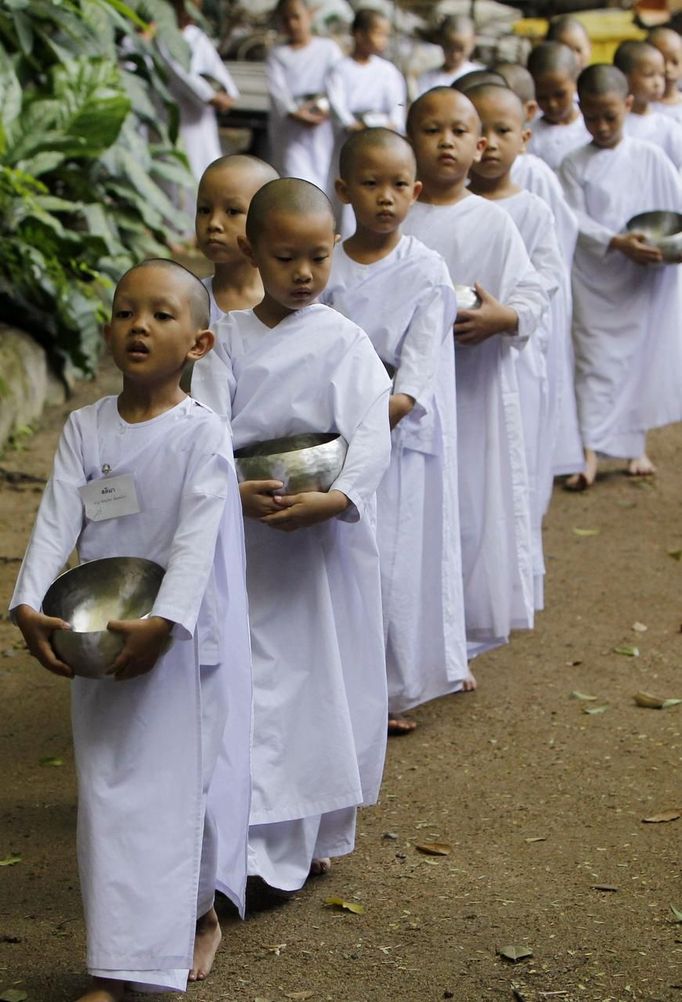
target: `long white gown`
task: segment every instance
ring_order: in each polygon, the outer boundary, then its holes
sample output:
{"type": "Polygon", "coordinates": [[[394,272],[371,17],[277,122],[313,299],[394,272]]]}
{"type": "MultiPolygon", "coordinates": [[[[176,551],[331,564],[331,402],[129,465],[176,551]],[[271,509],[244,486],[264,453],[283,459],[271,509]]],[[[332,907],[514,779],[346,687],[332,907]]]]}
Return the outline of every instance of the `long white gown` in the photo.
{"type": "Polygon", "coordinates": [[[682,169],[682,125],[671,116],[661,113],[659,109],[643,115],[631,113],[626,116],[624,124],[624,134],[632,138],[648,141],[661,148],[668,156],[678,171],[682,169]]]}
{"type": "Polygon", "coordinates": [[[531,127],[532,133],[527,149],[531,153],[542,159],[554,170],[558,169],[564,157],[573,150],[591,141],[591,136],[584,123],[583,116],[579,115],[572,123],[565,125],[550,124],[541,118],[534,120],[531,127]]]}
{"type": "Polygon", "coordinates": [[[682,419],[682,339],[679,320],[682,315],[682,277],[679,266],[640,266],[608,247],[613,235],[623,231],[628,220],[639,213],[656,210],[682,211],[682,187],[679,175],[666,155],[651,143],[626,137],[614,149],[602,149],[590,144],[571,154],[562,165],[560,176],[569,203],[577,215],[580,231],[573,269],[574,316],[573,329],[576,358],[576,388],[581,431],[585,447],[613,457],[634,458],[643,453],[646,430],[682,419]]]}
{"type": "Polygon", "coordinates": [[[379,261],[365,266],[352,260],[341,245],[336,250],[330,279],[322,299],[365,330],[382,361],[394,370],[393,393],[406,393],[416,400],[414,408],[392,431],[391,463],[377,491],[377,535],[380,555],[389,701],[390,712],[400,712],[460,688],[468,675],[465,637],[457,485],[457,441],[453,337],[452,326],[456,312],[455,294],[444,260],[414,237],[402,237],[395,250],[379,261]]]}
{"type": "Polygon", "coordinates": [[[518,312],[518,334],[493,336],[478,346],[456,346],[456,379],[460,515],[466,627],[470,655],[506,641],[512,628],[530,628],[534,621],[529,494],[515,353],[535,331],[548,302],[541,280],[531,264],[519,233],[506,211],[476,195],[465,195],[458,203],[442,206],[418,202],[412,209],[403,228],[443,255],[455,285],[480,283],[489,293],[518,312]]]}
{"type": "MultiPolygon", "coordinates": [[[[560,286],[550,304],[552,315],[552,337],[548,345],[547,362],[549,385],[549,423],[554,433],[552,449],[552,474],[558,476],[579,472],[585,464],[578,425],[574,378],[574,355],[571,333],[572,311],[571,273],[578,232],[577,220],[566,200],[556,173],[541,158],[529,153],[524,153],[517,157],[512,168],[512,179],[519,186],[540,196],[552,210],[555,230],[565,265],[560,286]]],[[[545,499],[545,511],[551,498],[549,493],[545,499]]]]}
{"type": "Polygon", "coordinates": [[[475,61],[465,60],[455,71],[449,71],[442,67],[426,71],[418,78],[416,86],[416,97],[420,96],[430,89],[442,86],[449,87],[458,79],[464,76],[470,72],[484,68],[484,64],[475,61]]]}
{"type": "Polygon", "coordinates": [[[215,887],[222,889],[243,912],[249,803],[251,687],[242,518],[230,443],[222,422],[204,407],[189,398],[153,420],[131,425],[119,418],[115,396],[75,412],[68,418],[10,606],[25,603],[39,610],[45,592],[76,544],[81,562],[109,556],[138,556],[159,562],[167,571],[151,614],[174,621],[173,643],[149,674],[123,682],[76,677],[71,684],[73,737],[78,777],[78,860],[87,931],[87,965],[93,975],[127,981],[143,991],[184,989],[191,964],[196,918],[211,907],[215,887]],[[105,466],[112,476],[126,473],[133,476],[141,512],[103,521],[92,521],[85,516],[78,487],[101,477],[105,466]],[[213,799],[213,783],[219,774],[221,797],[213,799]]]}
{"type": "Polygon", "coordinates": [[[342,59],[342,52],[332,39],[315,37],[307,45],[299,48],[287,44],[276,46],[270,51],[266,63],[266,76],[271,105],[268,128],[271,161],[282,177],[298,177],[309,181],[326,191],[328,187],[334,142],[333,126],[329,119],[316,126],[307,126],[289,118],[307,96],[326,93],[326,80],[330,69],[342,59]]]}
{"type": "Polygon", "coordinates": [[[328,307],[316,303],[291,314],[271,330],[250,311],[233,311],[217,325],[217,355],[230,371],[227,386],[209,356],[195,366],[191,392],[210,401],[231,420],[235,448],[305,432],[339,432],[349,444],[344,467],[332,487],[345,493],[352,503],[343,516],[290,534],[279,532],[249,518],[246,525],[247,570],[254,669],[253,803],[251,815],[249,871],[278,889],[295,890],[306,881],[312,858],[352,851],[355,807],[376,801],[382,773],[386,739],[387,700],[379,564],[375,532],[375,491],[389,463],[388,376],[364,331],[328,307]]]}
{"type": "MultiPolygon", "coordinates": [[[[539,196],[524,190],[508,198],[498,200],[497,204],[510,214],[521,235],[532,263],[542,280],[549,302],[534,336],[517,356],[517,368],[524,429],[524,439],[529,480],[534,582],[534,604],[536,612],[544,609],[544,564],[542,534],[542,521],[552,480],[552,448],[555,436],[550,419],[550,391],[547,361],[550,345],[555,336],[555,315],[551,308],[565,273],[565,268],[554,230],[554,218],[548,206],[539,196]]],[[[565,324],[567,318],[558,318],[565,324]]]]}

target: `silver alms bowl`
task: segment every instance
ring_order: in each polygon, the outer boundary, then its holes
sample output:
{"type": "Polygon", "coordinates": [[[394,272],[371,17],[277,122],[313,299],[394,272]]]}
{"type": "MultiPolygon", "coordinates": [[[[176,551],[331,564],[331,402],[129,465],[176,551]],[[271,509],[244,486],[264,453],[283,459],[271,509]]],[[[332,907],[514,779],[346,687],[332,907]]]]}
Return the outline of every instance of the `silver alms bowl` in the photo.
{"type": "Polygon", "coordinates": [[[455,291],[458,310],[469,310],[478,309],[481,305],[481,300],[473,287],[459,284],[455,286],[455,291]]]}
{"type": "Polygon", "coordinates": [[[106,630],[109,620],[138,619],[150,614],[164,575],[164,569],[150,560],[131,557],[115,557],[89,561],[61,574],[48,589],[43,601],[43,613],[68,621],[72,630],[57,630],[52,635],[52,644],[57,655],[79,675],[92,678],[102,677],[112,665],[123,646],[123,636],[106,630]]]}
{"type": "Polygon", "coordinates": [[[235,451],[235,462],[239,481],[266,480],[281,480],[284,486],[278,493],[293,494],[309,491],[328,491],[342,470],[347,451],[347,444],[341,436],[335,433],[317,434],[309,433],[271,440],[244,447],[235,451]]]}
{"type": "Polygon", "coordinates": [[[640,232],[645,235],[647,242],[661,250],[664,261],[677,263],[682,255],[682,214],[668,211],[653,211],[636,215],[630,219],[626,225],[626,232],[640,232]]]}

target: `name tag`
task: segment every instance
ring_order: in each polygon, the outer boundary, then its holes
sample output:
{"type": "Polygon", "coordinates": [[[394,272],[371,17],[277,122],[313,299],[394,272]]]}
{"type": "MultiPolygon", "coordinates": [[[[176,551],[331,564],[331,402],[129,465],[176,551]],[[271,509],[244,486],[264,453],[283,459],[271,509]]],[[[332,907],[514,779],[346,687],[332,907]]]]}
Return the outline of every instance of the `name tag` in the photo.
{"type": "Polygon", "coordinates": [[[91,482],[79,488],[79,492],[83,500],[87,517],[93,521],[100,521],[132,514],[140,513],[140,509],[133,476],[129,474],[118,475],[118,476],[99,479],[91,482]]]}

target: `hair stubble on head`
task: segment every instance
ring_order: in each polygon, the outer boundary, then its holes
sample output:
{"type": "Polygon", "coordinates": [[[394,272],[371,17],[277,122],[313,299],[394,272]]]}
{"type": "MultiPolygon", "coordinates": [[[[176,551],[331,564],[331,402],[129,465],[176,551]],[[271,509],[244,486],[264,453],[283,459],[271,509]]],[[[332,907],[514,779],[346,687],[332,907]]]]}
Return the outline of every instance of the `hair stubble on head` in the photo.
{"type": "Polygon", "coordinates": [[[468,91],[468,96],[475,108],[479,107],[476,102],[491,99],[498,103],[501,107],[512,108],[518,116],[520,124],[523,126],[525,115],[523,104],[521,100],[515,92],[509,87],[505,85],[495,84],[482,84],[468,91]]]}
{"type": "Polygon", "coordinates": [[[381,127],[362,130],[351,134],[341,149],[339,160],[339,174],[342,180],[348,181],[357,163],[362,157],[364,152],[368,150],[380,150],[393,153],[403,157],[407,156],[412,164],[416,176],[416,162],[412,148],[408,141],[401,135],[389,129],[381,127]]]}
{"type": "Polygon", "coordinates": [[[628,81],[624,73],[615,66],[608,64],[592,64],[584,69],[578,77],[577,88],[579,99],[602,97],[607,94],[614,94],[623,99],[627,98],[629,91],[628,81]]]}
{"type": "Polygon", "coordinates": [[[150,258],[141,262],[127,270],[118,281],[116,292],[127,276],[140,269],[151,268],[167,270],[169,274],[169,279],[172,279],[174,291],[177,291],[178,286],[184,285],[189,302],[192,320],[197,330],[204,330],[209,327],[210,317],[210,297],[207,289],[194,273],[178,262],[164,258],[150,258]]]}
{"type": "Polygon", "coordinates": [[[253,182],[255,187],[258,183],[264,184],[279,177],[278,172],[267,162],[249,154],[229,154],[212,161],[205,170],[202,178],[214,172],[226,170],[233,170],[244,172],[253,182]]]}
{"type": "Polygon", "coordinates": [[[541,42],[532,50],[528,58],[527,67],[535,81],[549,73],[563,73],[572,79],[576,80],[579,70],[579,64],[575,52],[562,42],[554,41],[541,42]]]}
{"type": "Polygon", "coordinates": [[[267,229],[269,219],[276,214],[283,213],[301,216],[325,215],[329,217],[331,230],[335,230],[335,221],[333,209],[330,200],[322,190],[312,183],[298,178],[278,178],[267,183],[254,195],[249,208],[246,221],[246,237],[253,246],[267,229]]]}
{"type": "Polygon", "coordinates": [[[406,131],[408,136],[413,136],[426,107],[435,99],[441,97],[457,107],[464,116],[470,116],[475,129],[480,130],[480,120],[475,108],[467,96],[453,87],[439,86],[427,91],[414,101],[409,110],[407,116],[406,131]]]}

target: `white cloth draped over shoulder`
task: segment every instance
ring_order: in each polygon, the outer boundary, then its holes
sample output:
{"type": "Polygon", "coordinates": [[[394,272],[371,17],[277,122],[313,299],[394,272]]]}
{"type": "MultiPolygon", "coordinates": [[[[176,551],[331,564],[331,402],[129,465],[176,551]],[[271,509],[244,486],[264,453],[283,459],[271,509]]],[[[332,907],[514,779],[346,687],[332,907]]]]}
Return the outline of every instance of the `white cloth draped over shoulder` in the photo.
{"type": "MultiPolygon", "coordinates": [[[[574,380],[574,356],[571,333],[572,311],[571,272],[578,232],[577,220],[566,200],[556,173],[540,158],[528,152],[517,157],[512,168],[512,180],[524,189],[539,195],[552,211],[554,226],[564,263],[560,286],[550,303],[552,335],[549,342],[546,355],[549,384],[549,423],[554,435],[552,443],[552,474],[558,476],[579,472],[583,468],[584,460],[578,424],[574,380]]],[[[549,492],[544,501],[546,511],[550,500],[549,492]]]]}
{"type": "MultiPolygon", "coordinates": [[[[250,311],[234,311],[217,325],[217,357],[229,370],[228,385],[212,387],[215,360],[209,356],[195,366],[192,390],[200,399],[214,400],[231,421],[236,449],[258,442],[308,432],[339,432],[349,444],[343,471],[331,488],[344,492],[352,504],[342,517],[290,533],[278,532],[249,518],[246,525],[247,569],[254,668],[255,721],[254,725],[252,826],[262,826],[317,817],[355,806],[376,801],[385,753],[387,708],[378,552],[375,535],[375,492],[391,457],[388,406],[389,379],[365,333],[329,307],[315,304],[293,313],[270,330],[250,311]]],[[[279,887],[288,886],[275,875],[269,878],[279,887]]]]}
{"type": "Polygon", "coordinates": [[[613,149],[601,149],[591,144],[574,152],[563,162],[560,177],[569,203],[577,215],[580,231],[573,268],[574,319],[573,329],[576,358],[576,388],[581,432],[585,447],[613,457],[635,458],[642,454],[646,430],[682,419],[682,337],[680,327],[682,312],[682,276],[679,266],[639,266],[608,246],[613,236],[623,231],[628,220],[639,213],[656,210],[682,211],[682,188],[679,175],[665,154],[650,143],[626,137],[613,149]]]}
{"type": "Polygon", "coordinates": [[[382,361],[394,371],[393,392],[407,394],[416,400],[414,408],[392,431],[391,463],[377,491],[377,533],[381,565],[383,609],[390,711],[400,712],[443,694],[459,690],[468,674],[464,620],[457,484],[457,441],[453,337],[452,330],[456,309],[454,290],[443,258],[414,237],[402,237],[394,251],[368,266],[354,262],[340,245],[335,252],[331,276],[322,299],[365,330],[382,361]]]}
{"type": "Polygon", "coordinates": [[[333,127],[330,118],[316,126],[310,126],[294,121],[290,116],[309,96],[326,93],[326,79],[331,68],[342,59],[342,52],[332,39],[314,37],[306,46],[296,47],[286,44],[275,46],[266,59],[266,76],[271,105],[268,129],[271,162],[283,177],[300,177],[327,191],[334,143],[333,127]]]}
{"type": "Polygon", "coordinates": [[[124,682],[76,677],[72,684],[72,720],[79,789],[78,856],[88,942],[88,967],[92,974],[129,981],[145,990],[184,988],[191,963],[196,917],[211,904],[216,885],[243,911],[246,874],[246,842],[250,797],[251,680],[242,519],[230,443],[221,420],[190,398],[155,419],[128,425],[118,414],[116,397],[108,397],[69,416],[56,456],[53,475],[45,492],[10,607],[25,603],[39,610],[45,592],[76,544],[81,562],[111,556],[140,556],[157,562],[167,570],[151,614],[174,621],[173,644],[149,673],[124,682]],[[92,523],[85,515],[78,488],[101,477],[103,465],[114,475],[133,475],[141,511],[137,514],[92,523]],[[218,775],[224,796],[213,802],[212,789],[218,775]]]}
{"type": "Polygon", "coordinates": [[[573,150],[591,141],[591,137],[584,123],[583,117],[579,114],[573,122],[565,125],[560,125],[548,123],[542,117],[534,120],[531,127],[532,133],[531,138],[527,146],[528,152],[537,156],[546,162],[553,170],[557,171],[564,157],[573,150]]]}
{"type": "Polygon", "coordinates": [[[506,211],[476,195],[466,195],[455,204],[440,206],[418,202],[412,209],[403,228],[443,255],[455,285],[480,283],[491,294],[518,313],[518,334],[493,336],[478,346],[455,346],[460,514],[466,629],[470,652],[505,642],[512,628],[527,628],[533,625],[532,563],[528,483],[515,354],[534,333],[548,302],[542,283],[531,264],[519,233],[506,211]]]}

